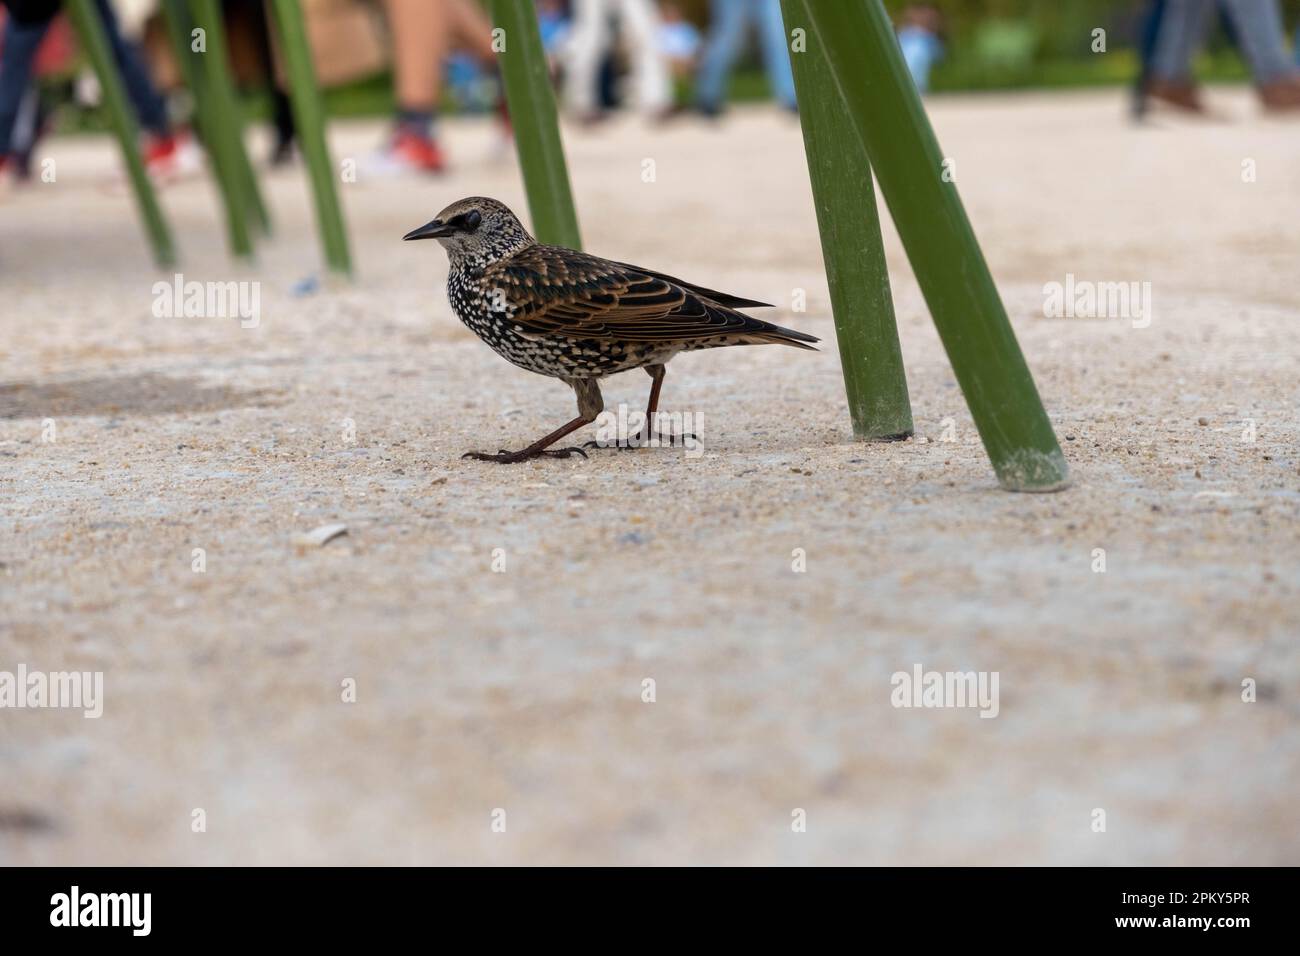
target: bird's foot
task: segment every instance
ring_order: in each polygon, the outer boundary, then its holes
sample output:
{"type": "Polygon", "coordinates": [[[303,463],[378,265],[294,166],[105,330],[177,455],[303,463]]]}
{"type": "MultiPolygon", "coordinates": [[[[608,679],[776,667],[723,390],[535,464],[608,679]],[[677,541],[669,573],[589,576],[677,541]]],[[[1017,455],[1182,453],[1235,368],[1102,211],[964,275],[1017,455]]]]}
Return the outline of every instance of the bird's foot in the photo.
{"type": "Polygon", "coordinates": [[[613,448],[621,450],[627,450],[645,447],[667,447],[684,446],[689,442],[698,442],[697,436],[691,433],[685,433],[680,435],[666,434],[655,431],[648,434],[644,431],[636,435],[620,438],[613,442],[603,442],[599,440],[592,440],[585,443],[583,448],[613,448]]]}
{"type": "Polygon", "coordinates": [[[535,451],[526,450],[511,452],[503,449],[495,454],[472,451],[461,455],[462,459],[469,459],[507,464],[516,463],[538,457],[569,458],[576,454],[584,458],[588,457],[582,448],[573,447],[558,449],[546,449],[535,451]]]}

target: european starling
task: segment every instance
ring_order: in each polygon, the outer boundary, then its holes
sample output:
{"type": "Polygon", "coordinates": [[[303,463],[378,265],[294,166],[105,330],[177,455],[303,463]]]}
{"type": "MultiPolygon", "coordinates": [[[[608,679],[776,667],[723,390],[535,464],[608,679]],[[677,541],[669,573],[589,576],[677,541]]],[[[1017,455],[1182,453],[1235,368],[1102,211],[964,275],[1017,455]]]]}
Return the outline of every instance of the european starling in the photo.
{"type": "Polygon", "coordinates": [[[578,448],[549,449],[551,445],[597,418],[603,409],[599,378],[641,367],[652,377],[645,427],[627,446],[638,447],[651,433],[667,361],[680,352],[723,346],[777,343],[810,350],[818,338],[750,317],[735,310],[768,305],[698,286],[659,272],[535,241],[507,206],[490,198],[470,197],[451,204],[432,221],[405,235],[404,240],[437,238],[449,255],[448,298],[459,319],[505,359],[524,369],[564,381],[577,392],[578,417],[518,452],[468,452],[464,457],[510,464],[543,455],[561,457],[584,453],[578,448]]]}

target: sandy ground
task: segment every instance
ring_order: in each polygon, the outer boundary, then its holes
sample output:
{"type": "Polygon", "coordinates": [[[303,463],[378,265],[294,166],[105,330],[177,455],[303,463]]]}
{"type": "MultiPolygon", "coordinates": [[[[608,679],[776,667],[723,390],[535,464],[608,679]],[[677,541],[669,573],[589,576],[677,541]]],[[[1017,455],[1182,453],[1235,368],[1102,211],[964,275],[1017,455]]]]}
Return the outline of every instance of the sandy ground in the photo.
{"type": "MultiPolygon", "coordinates": [[[[1054,496],[999,491],[895,235],[886,236],[918,438],[876,446],[852,441],[797,125],[764,109],[739,111],[722,127],[644,125],[565,132],[587,248],[778,304],[774,319],[831,340],[819,354],[769,347],[687,355],[670,366],[663,407],[696,415],[703,456],[665,448],[505,467],[459,460],[464,450],[518,447],[571,417],[573,396],[560,384],[509,367],[458,325],[446,306],[440,249],[398,239],[460,195],[489,194],[524,209],[516,168],[485,120],[445,124],[455,171],[435,181],[378,179],[365,171],[382,126],[338,124],[335,158],[360,160],[362,176],[342,188],[359,266],[356,283],[293,294],[319,261],[305,185],[296,170],[267,175],[278,233],[252,268],[229,265],[212,187],[202,178],[166,190],[189,281],[260,280],[261,322],[153,316],[153,271],[105,139],[51,141],[58,181],[11,195],[0,209],[0,668],[103,672],[103,717],[65,709],[0,710],[0,860],[11,863],[915,863],[1268,864],[1300,862],[1300,556],[1297,362],[1300,126],[1259,118],[1244,93],[1217,92],[1231,123],[1130,128],[1116,93],[934,99],[933,119],[1072,468],[1074,487],[1054,496]],[[1152,283],[1154,321],[1043,317],[1043,285],[1079,279],[1152,283]],[[892,673],[924,669],[998,672],[1000,710],[893,708],[892,673]],[[298,548],[294,536],[335,521],[349,532],[323,547],[298,548]]],[[[606,404],[641,406],[648,378],[635,372],[607,383],[606,404]]]]}

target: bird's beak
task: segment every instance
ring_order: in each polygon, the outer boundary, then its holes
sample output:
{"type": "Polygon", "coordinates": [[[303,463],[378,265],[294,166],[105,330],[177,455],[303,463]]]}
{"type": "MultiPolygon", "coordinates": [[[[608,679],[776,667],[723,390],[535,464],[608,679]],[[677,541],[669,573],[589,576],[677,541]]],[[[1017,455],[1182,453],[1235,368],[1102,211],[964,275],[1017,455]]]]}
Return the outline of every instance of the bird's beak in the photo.
{"type": "Polygon", "coordinates": [[[428,223],[406,234],[403,239],[407,241],[412,240],[438,238],[452,235],[455,231],[455,227],[438,219],[434,219],[428,223]]]}

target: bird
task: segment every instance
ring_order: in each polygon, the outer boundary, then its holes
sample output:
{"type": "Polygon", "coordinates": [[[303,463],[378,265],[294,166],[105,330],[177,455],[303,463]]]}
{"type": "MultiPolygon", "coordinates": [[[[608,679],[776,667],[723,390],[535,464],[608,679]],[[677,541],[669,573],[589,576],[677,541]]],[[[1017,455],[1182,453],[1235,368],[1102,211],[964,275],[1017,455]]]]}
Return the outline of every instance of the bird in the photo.
{"type": "Polygon", "coordinates": [[[689,283],[664,273],[564,247],[537,242],[505,203],[486,197],[466,197],[447,206],[434,219],[404,235],[404,241],[436,239],[448,254],[447,297],[458,319],[502,357],[517,367],[566,382],[576,393],[578,416],[519,451],[469,452],[461,457],[507,464],[542,457],[588,457],[581,447],[550,447],[597,418],[604,408],[599,379],[639,367],[652,377],[644,426],[617,447],[643,447],[651,436],[665,438],[652,431],[668,360],[682,352],[725,346],[775,343],[813,351],[819,338],[757,319],[737,310],[771,305],[689,283]]]}

